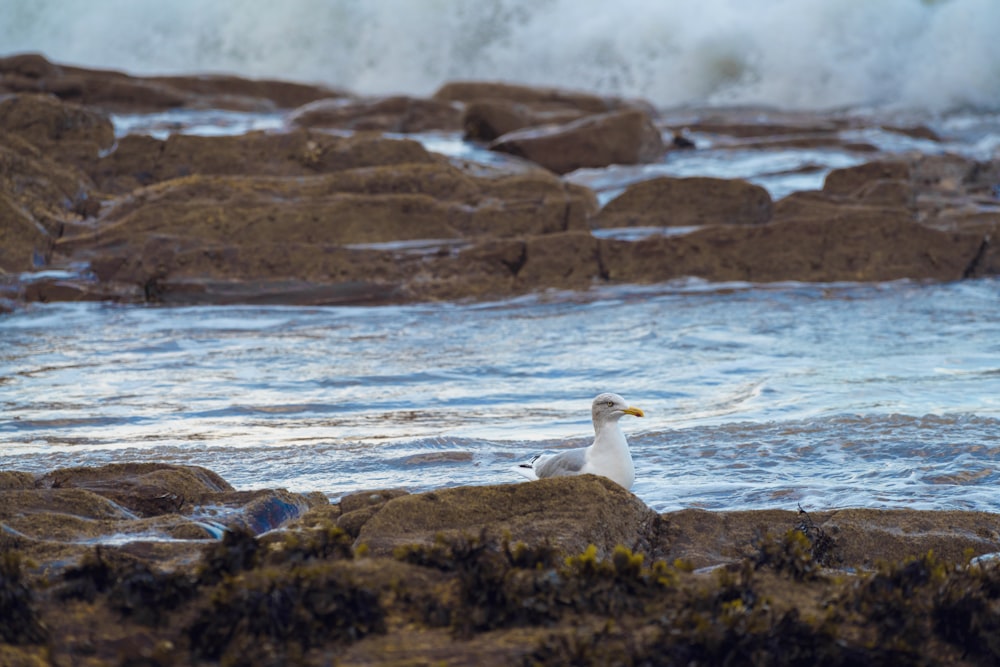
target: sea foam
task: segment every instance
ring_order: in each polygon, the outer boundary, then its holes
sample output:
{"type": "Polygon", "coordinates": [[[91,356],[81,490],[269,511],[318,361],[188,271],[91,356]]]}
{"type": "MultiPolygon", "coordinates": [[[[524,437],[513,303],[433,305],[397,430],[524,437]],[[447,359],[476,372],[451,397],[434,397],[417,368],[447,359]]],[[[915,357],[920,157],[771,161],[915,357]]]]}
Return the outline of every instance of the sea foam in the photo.
{"type": "Polygon", "coordinates": [[[219,72],[327,83],[365,94],[404,93],[426,95],[447,80],[484,79],[567,87],[649,99],[659,106],[757,104],[799,109],[872,106],[935,112],[959,109],[1000,110],[1000,39],[1000,4],[994,0],[701,0],[498,0],[476,3],[459,0],[287,0],[279,4],[266,0],[177,0],[155,3],[120,0],[8,0],[0,5],[0,54],[39,52],[58,62],[145,74],[219,72]]]}

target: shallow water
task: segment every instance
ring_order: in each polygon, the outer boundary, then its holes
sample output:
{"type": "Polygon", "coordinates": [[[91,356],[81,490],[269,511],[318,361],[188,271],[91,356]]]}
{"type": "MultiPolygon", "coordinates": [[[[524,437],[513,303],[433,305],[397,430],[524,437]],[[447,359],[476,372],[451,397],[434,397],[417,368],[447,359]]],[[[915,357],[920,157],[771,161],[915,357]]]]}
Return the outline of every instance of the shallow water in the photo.
{"type": "Polygon", "coordinates": [[[239,488],[285,487],[296,491],[319,490],[335,498],[355,489],[402,486],[414,491],[454,485],[517,482],[510,466],[540,449],[588,445],[590,399],[602,390],[617,391],[647,412],[647,418],[622,420],[637,463],[636,493],[658,511],[694,506],[719,509],[865,506],[999,510],[1000,435],[1000,280],[981,280],[950,284],[714,285],[692,281],[649,287],[600,288],[584,293],[557,293],[482,304],[432,304],[386,307],[220,307],[168,308],[82,304],[36,305],[0,319],[0,468],[41,471],[63,466],[154,460],[205,465],[239,488]]]}

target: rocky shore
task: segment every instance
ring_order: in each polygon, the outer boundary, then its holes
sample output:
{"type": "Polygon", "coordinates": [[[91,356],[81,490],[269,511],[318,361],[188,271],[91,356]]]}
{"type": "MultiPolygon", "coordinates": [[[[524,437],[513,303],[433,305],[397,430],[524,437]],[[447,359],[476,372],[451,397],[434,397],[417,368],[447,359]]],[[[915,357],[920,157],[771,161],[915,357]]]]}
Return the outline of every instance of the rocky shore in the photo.
{"type": "MultiPolygon", "coordinates": [[[[946,281],[998,274],[1000,263],[992,238],[1000,221],[994,188],[1000,180],[1000,165],[947,154],[882,155],[872,145],[842,142],[837,133],[863,121],[809,114],[732,110],[674,113],[654,110],[645,102],[503,84],[460,82],[446,84],[429,98],[365,98],[316,86],[223,77],[142,77],[56,65],[35,54],[0,58],[0,308],[33,301],[100,300],[178,304],[219,303],[380,303],[422,300],[500,298],[547,289],[582,289],[606,283],[654,283],[691,275],[713,281],[874,281],[904,278],[946,281]],[[763,188],[737,179],[660,177],[638,182],[601,208],[594,192],[561,176],[576,169],[656,162],[669,150],[695,150],[679,135],[673,143],[661,138],[683,130],[709,133],[741,150],[782,146],[837,146],[871,158],[859,166],[832,171],[820,191],[796,192],[775,202],[763,188]],[[174,134],[163,140],[139,134],[116,138],[108,113],[217,109],[284,111],[287,130],[220,137],[174,134]],[[400,135],[420,131],[460,132],[496,152],[499,160],[491,166],[441,156],[400,135]],[[627,241],[593,234],[594,229],[636,227],[693,227],[688,233],[627,241]]],[[[881,128],[934,142],[933,132],[921,127],[881,128]]]]}
{"type": "Polygon", "coordinates": [[[1000,551],[1000,517],[988,513],[850,509],[804,512],[797,508],[735,512],[678,511],[658,514],[608,479],[586,476],[495,486],[449,488],[415,495],[400,489],[361,491],[332,504],[323,496],[275,490],[238,491],[206,468],[147,463],[54,470],[42,475],[0,471],[0,662],[5,665],[88,664],[166,665],[557,664],[979,665],[996,662],[1000,567],[974,557],[1000,551]]]}

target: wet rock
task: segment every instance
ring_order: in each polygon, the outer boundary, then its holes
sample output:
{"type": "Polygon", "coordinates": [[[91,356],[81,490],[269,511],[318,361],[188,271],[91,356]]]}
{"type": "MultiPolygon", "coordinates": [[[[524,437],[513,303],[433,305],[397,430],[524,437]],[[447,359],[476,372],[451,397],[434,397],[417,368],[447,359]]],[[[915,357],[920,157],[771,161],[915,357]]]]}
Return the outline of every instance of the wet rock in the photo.
{"type": "Polygon", "coordinates": [[[441,161],[415,141],[384,138],[378,135],[360,134],[349,137],[340,137],[298,130],[287,133],[250,132],[244,135],[224,137],[206,137],[187,135],[171,135],[165,142],[145,136],[128,136],[121,139],[115,151],[105,157],[91,170],[91,176],[101,189],[112,193],[123,194],[143,186],[192,175],[233,175],[287,177],[307,176],[357,168],[402,164],[428,164],[441,161]]]}
{"type": "Polygon", "coordinates": [[[21,137],[0,131],[0,271],[13,272],[28,271],[49,261],[53,241],[67,223],[81,219],[80,212],[89,210],[87,204],[93,200],[92,185],[87,177],[75,168],[48,157],[38,147],[21,137]]]}
{"type": "MultiPolygon", "coordinates": [[[[902,510],[845,509],[841,510],[809,512],[805,520],[829,539],[823,559],[828,567],[871,569],[881,561],[896,562],[918,557],[932,550],[934,554],[948,562],[962,562],[969,553],[980,555],[1000,550],[1000,517],[990,513],[949,511],[925,512],[902,510]]],[[[677,558],[685,559],[697,568],[738,561],[754,555],[764,535],[780,536],[803,525],[803,514],[794,511],[768,510],[721,512],[687,509],[663,514],[656,557],[671,561],[677,558]]]]}
{"type": "Polygon", "coordinates": [[[437,535],[479,534],[485,530],[496,540],[509,533],[511,540],[535,544],[546,542],[569,553],[583,552],[590,544],[596,545],[598,554],[608,555],[619,545],[625,545],[634,550],[647,551],[658,516],[634,496],[609,480],[589,475],[576,477],[556,478],[521,484],[445,489],[429,493],[400,496],[389,501],[361,527],[356,543],[366,544],[373,554],[390,554],[398,546],[414,544],[434,544],[437,535]]]}
{"type": "Polygon", "coordinates": [[[39,54],[20,54],[0,59],[0,93],[48,93],[65,100],[120,113],[143,113],[182,107],[264,111],[279,108],[294,108],[316,99],[334,96],[337,92],[325,87],[279,81],[243,79],[239,77],[214,75],[155,77],[134,77],[121,72],[67,66],[52,63],[39,54]]]}
{"type": "Polygon", "coordinates": [[[0,99],[0,130],[20,137],[45,151],[46,156],[57,161],[81,166],[96,162],[101,151],[110,149],[114,142],[114,129],[109,119],[105,115],[81,106],[65,103],[50,95],[28,95],[20,94],[0,99]]]}
{"type": "Polygon", "coordinates": [[[525,158],[561,175],[582,168],[597,168],[617,164],[634,164],[655,162],[661,158],[666,149],[661,136],[646,113],[639,110],[626,110],[588,116],[566,124],[523,129],[499,137],[489,145],[491,149],[525,158]]]}
{"type": "Polygon", "coordinates": [[[21,207],[15,205],[6,193],[0,193],[0,273],[16,273],[29,271],[47,260],[51,252],[53,240],[30,215],[26,214],[21,207]]]}
{"type": "Polygon", "coordinates": [[[386,489],[366,491],[362,491],[346,495],[342,497],[339,503],[341,513],[344,514],[367,508],[379,508],[391,499],[410,493],[404,489],[394,488],[392,489],[386,489]]]}
{"type": "Polygon", "coordinates": [[[722,224],[763,224],[772,216],[772,202],[769,193],[763,187],[738,179],[722,179],[702,177],[684,178],[658,177],[631,185],[620,195],[606,204],[594,219],[593,226],[606,228],[640,226],[696,226],[722,224]]]}
{"type": "Polygon", "coordinates": [[[587,217],[597,206],[592,194],[540,170],[493,178],[475,178],[446,163],[434,162],[348,170],[306,178],[190,176],[140,190],[109,208],[97,222],[68,230],[57,246],[61,255],[86,259],[100,282],[138,285],[154,300],[189,297],[189,302],[253,301],[255,288],[261,298],[280,302],[282,293],[296,302],[343,302],[367,295],[389,297],[400,284],[420,278],[428,268],[451,258],[450,251],[415,251],[344,246],[422,239],[459,239],[483,236],[503,237],[561,232],[568,228],[585,229],[587,217]],[[319,295],[301,280],[343,286],[319,295]],[[229,298],[219,281],[235,279],[259,283],[233,286],[229,298]]]}
{"type": "Polygon", "coordinates": [[[525,291],[549,288],[566,289],[584,289],[592,285],[601,275],[598,240],[587,232],[567,232],[565,233],[531,237],[526,240],[524,261],[523,265],[516,275],[518,287],[525,291]]]}
{"type": "Polygon", "coordinates": [[[433,94],[435,99],[453,102],[473,103],[478,100],[503,100],[531,106],[537,108],[549,108],[576,109],[590,114],[607,112],[618,108],[622,102],[613,98],[608,98],[587,93],[547,87],[538,87],[496,82],[447,82],[433,94]]]}
{"type": "Polygon", "coordinates": [[[176,512],[184,503],[208,493],[235,491],[227,482],[210,470],[196,466],[184,466],[156,463],[126,463],[101,466],[61,469],[39,477],[35,486],[44,489],[63,489],[72,488],[85,489],[110,499],[140,516],[152,516],[176,512]]]}
{"type": "Polygon", "coordinates": [[[34,489],[34,476],[28,473],[17,471],[0,471],[0,490],[34,489]]]}
{"type": "Polygon", "coordinates": [[[907,278],[942,280],[958,280],[966,276],[981,251],[984,239],[979,235],[948,233],[930,229],[901,217],[888,217],[880,213],[849,211],[838,217],[827,219],[789,219],[758,226],[711,226],[680,237],[653,237],[633,243],[609,240],[601,241],[601,258],[609,279],[626,282],[654,282],[685,276],[698,276],[708,280],[765,282],[789,280],[819,281],[880,281],[907,278]]]}
{"type": "Polygon", "coordinates": [[[857,197],[859,192],[864,188],[870,187],[873,182],[891,181],[908,183],[911,178],[911,169],[908,162],[897,160],[889,161],[874,161],[851,167],[832,170],[825,179],[823,189],[825,193],[836,196],[857,197]]]}
{"type": "Polygon", "coordinates": [[[577,108],[568,108],[561,106],[554,108],[543,108],[509,100],[499,99],[480,99],[471,102],[467,105],[461,120],[465,140],[491,142],[501,136],[524,128],[552,124],[565,124],[584,117],[591,112],[577,108]]]}
{"type": "Polygon", "coordinates": [[[343,98],[316,100],[293,111],[288,118],[291,124],[306,128],[334,128],[358,131],[373,131],[403,133],[438,131],[456,132],[461,128],[462,111],[449,102],[402,96],[362,99],[343,98]]]}

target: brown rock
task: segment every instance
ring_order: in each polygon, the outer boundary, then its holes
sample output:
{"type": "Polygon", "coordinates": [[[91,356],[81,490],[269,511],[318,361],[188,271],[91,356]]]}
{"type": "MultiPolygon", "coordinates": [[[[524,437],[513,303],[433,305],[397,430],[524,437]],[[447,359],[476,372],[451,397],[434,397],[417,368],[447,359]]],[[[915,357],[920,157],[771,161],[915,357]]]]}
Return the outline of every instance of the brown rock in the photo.
{"type": "Polygon", "coordinates": [[[552,124],[565,124],[587,116],[590,112],[576,108],[558,107],[554,109],[535,106],[504,99],[483,99],[472,101],[467,105],[461,121],[465,139],[490,142],[505,134],[528,127],[552,124]]]}
{"type": "Polygon", "coordinates": [[[509,133],[500,137],[490,144],[490,149],[526,158],[560,175],[581,168],[605,167],[612,164],[632,164],[654,162],[661,158],[666,149],[661,136],[646,113],[639,110],[627,110],[589,116],[566,124],[526,129],[509,133]]]}
{"type": "Polygon", "coordinates": [[[297,109],[289,115],[289,123],[306,128],[338,128],[360,131],[370,130],[384,132],[407,133],[434,131],[457,131],[461,126],[461,111],[454,105],[448,102],[403,96],[359,100],[347,98],[316,100],[297,109]]]}
{"type": "Polygon", "coordinates": [[[427,164],[441,162],[440,158],[428,153],[417,141],[389,139],[376,135],[358,134],[349,137],[339,137],[299,130],[280,134],[257,132],[231,137],[207,137],[187,135],[173,135],[164,141],[142,136],[127,136],[120,141],[116,150],[101,160],[92,170],[91,176],[102,190],[122,194],[141,186],[195,174],[273,176],[297,177],[357,168],[399,164],[427,164]]]}
{"type": "Polygon", "coordinates": [[[552,234],[531,237],[526,240],[523,267],[516,273],[517,283],[522,290],[526,291],[550,288],[567,289],[584,289],[592,285],[601,275],[598,240],[587,232],[568,232],[560,234],[552,234]]]}
{"type": "Polygon", "coordinates": [[[176,512],[187,500],[206,494],[234,490],[227,482],[210,470],[196,466],[184,466],[156,463],[129,463],[90,467],[62,469],[38,477],[36,487],[42,489],[62,489],[73,488],[84,489],[108,498],[141,516],[155,516],[160,514],[176,512]]]}
{"type": "Polygon", "coordinates": [[[911,176],[911,166],[905,161],[876,161],[861,164],[857,166],[833,170],[826,177],[823,188],[824,193],[837,196],[855,197],[862,188],[870,186],[873,181],[899,181],[909,183],[911,176]]]}
{"type": "Polygon", "coordinates": [[[329,99],[333,97],[347,97],[347,93],[333,90],[327,87],[279,80],[263,79],[253,79],[224,75],[201,75],[197,76],[181,76],[149,77],[146,81],[167,86],[171,89],[194,94],[198,97],[186,99],[185,106],[241,110],[292,109],[320,99],[329,99]]]}
{"type": "MultiPolygon", "coordinates": [[[[776,202],[773,211],[773,221],[813,219],[820,220],[831,220],[860,215],[878,219],[915,220],[915,215],[902,196],[896,196],[892,194],[899,181],[876,181],[875,184],[885,184],[886,190],[881,193],[875,192],[872,200],[830,195],[822,191],[801,191],[792,193],[776,202]],[[877,204],[881,200],[885,205],[877,204]]],[[[866,190],[866,186],[861,187],[859,194],[866,190]]],[[[903,190],[898,190],[897,195],[903,190]]]]}
{"type": "Polygon", "coordinates": [[[612,98],[607,98],[586,93],[546,87],[537,87],[495,82],[452,82],[444,84],[433,96],[436,100],[470,103],[477,100],[505,100],[523,104],[553,108],[575,109],[589,113],[603,113],[618,108],[621,102],[612,98]]]}
{"type": "Polygon", "coordinates": [[[851,213],[832,220],[790,219],[759,226],[710,227],[679,237],[653,237],[639,242],[602,241],[601,258],[610,280],[629,282],[656,282],[683,276],[695,276],[714,281],[740,281],[763,282],[790,280],[818,281],[880,281],[906,278],[956,280],[963,278],[973,265],[982,245],[982,236],[939,232],[904,219],[857,213],[851,213]]]}
{"type": "Polygon", "coordinates": [[[96,161],[100,152],[111,148],[114,142],[114,129],[109,119],[104,115],[80,106],[65,103],[50,95],[25,95],[21,94],[0,99],[0,131],[19,136],[43,150],[47,157],[72,164],[83,165],[96,161]]]}
{"type": "Polygon", "coordinates": [[[30,270],[49,261],[54,237],[59,235],[64,224],[79,217],[76,211],[85,207],[91,186],[85,176],[71,166],[66,166],[46,157],[39,148],[20,137],[0,132],[0,272],[16,273],[30,270]]]}
{"type": "MultiPolygon", "coordinates": [[[[978,555],[1000,551],[1000,517],[989,513],[956,511],[926,512],[903,510],[845,509],[841,510],[809,512],[808,520],[832,541],[824,557],[825,565],[836,568],[872,568],[880,561],[897,562],[921,556],[931,549],[935,556],[947,562],[963,562],[967,552],[978,555]]],[[[756,553],[755,543],[766,535],[780,537],[790,530],[798,528],[805,519],[797,512],[781,510],[764,510],[720,512],[690,509],[662,514],[656,557],[670,562],[678,558],[687,559],[695,568],[737,562],[756,553]]]]}
{"type": "Polygon", "coordinates": [[[0,93],[51,93],[64,100],[117,112],[150,112],[181,107],[200,108],[215,108],[258,111],[297,107],[316,99],[334,96],[337,92],[325,87],[271,80],[253,80],[230,76],[134,77],[121,72],[56,65],[37,54],[20,54],[0,59],[0,93]]]}
{"type": "Polygon", "coordinates": [[[28,271],[47,261],[51,251],[53,240],[35,220],[20,207],[15,205],[7,193],[0,193],[0,273],[16,273],[28,271]]]}
{"type": "Polygon", "coordinates": [[[511,541],[537,545],[546,542],[569,553],[580,553],[593,543],[602,557],[609,555],[620,544],[637,551],[648,552],[658,519],[656,514],[626,490],[604,478],[587,475],[582,476],[546,479],[528,483],[494,486],[450,488],[428,493],[402,496],[391,500],[362,526],[356,544],[366,544],[374,555],[391,554],[396,547],[411,544],[433,544],[437,535],[452,536],[462,534],[479,535],[485,530],[488,538],[500,539],[509,532],[511,541]]]}
{"type": "Polygon", "coordinates": [[[286,297],[297,303],[353,302],[357,299],[397,300],[396,288],[409,279],[419,282],[430,267],[455,275],[441,265],[452,257],[447,247],[426,252],[375,248],[344,248],[344,244],[373,244],[420,239],[459,239],[484,235],[499,237],[553,233],[585,228],[587,216],[597,207],[592,193],[539,170],[495,178],[474,178],[443,162],[347,170],[305,178],[194,176],[173,180],[142,190],[109,209],[98,222],[69,229],[58,245],[60,254],[88,260],[100,281],[140,285],[150,298],[171,302],[279,302],[286,297]],[[212,281],[233,279],[267,282],[230,288],[212,281]],[[309,285],[279,281],[314,281],[331,286],[318,293],[309,285]]]}
{"type": "Polygon", "coordinates": [[[15,471],[0,471],[0,490],[30,489],[34,489],[34,475],[25,472],[15,471]]]}
{"type": "Polygon", "coordinates": [[[341,513],[349,513],[357,510],[375,507],[380,507],[390,500],[397,497],[408,494],[407,490],[394,488],[392,489],[386,489],[366,491],[362,491],[346,495],[342,497],[339,503],[341,513]]]}
{"type": "Polygon", "coordinates": [[[700,177],[690,178],[657,177],[631,185],[620,195],[606,204],[593,221],[594,227],[667,226],[698,226],[710,224],[760,224],[768,221],[772,213],[772,202],[769,193],[763,187],[741,180],[700,177]]]}

